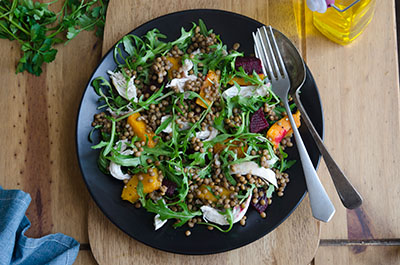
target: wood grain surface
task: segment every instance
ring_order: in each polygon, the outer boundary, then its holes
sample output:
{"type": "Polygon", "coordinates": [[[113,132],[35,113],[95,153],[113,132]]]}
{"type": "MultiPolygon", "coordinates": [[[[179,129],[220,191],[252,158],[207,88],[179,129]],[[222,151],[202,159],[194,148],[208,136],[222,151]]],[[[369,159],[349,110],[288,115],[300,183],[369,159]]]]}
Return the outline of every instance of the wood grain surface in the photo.
{"type": "Polygon", "coordinates": [[[315,258],[314,265],[340,264],[341,265],[365,265],[369,264],[373,265],[377,264],[381,265],[396,265],[400,263],[400,248],[397,246],[381,246],[369,247],[365,248],[362,252],[358,252],[356,247],[345,247],[347,246],[339,247],[324,247],[319,247],[315,258]]]}
{"type": "Polygon", "coordinates": [[[354,210],[347,210],[343,208],[324,164],[319,171],[323,183],[334,202],[337,212],[330,223],[322,225],[321,239],[380,239],[400,237],[400,208],[398,207],[400,190],[400,143],[399,86],[394,1],[379,1],[372,22],[361,36],[348,46],[340,46],[323,37],[312,25],[312,13],[306,9],[307,62],[319,87],[324,111],[325,125],[325,143],[348,177],[364,197],[364,202],[361,208],[354,210]]]}
{"type": "Polygon", "coordinates": [[[94,36],[94,32],[83,32],[66,46],[60,44],[56,60],[52,63],[46,66],[42,75],[38,77],[28,74],[15,74],[16,59],[20,57],[20,48],[18,43],[0,39],[0,53],[2,57],[0,61],[0,97],[2,109],[0,117],[0,147],[0,185],[7,189],[21,189],[30,193],[32,200],[27,212],[32,225],[27,234],[34,237],[38,237],[51,233],[60,232],[71,236],[83,243],[88,243],[87,228],[87,201],[89,196],[80,173],[75,152],[75,125],[78,107],[82,93],[93,70],[100,60],[101,52],[101,40],[94,36]]]}
{"type": "MultiPolygon", "coordinates": [[[[89,234],[89,239],[94,256],[100,264],[129,264],[134,261],[140,264],[240,264],[252,263],[271,264],[308,264],[314,256],[319,240],[319,223],[312,218],[307,198],[285,222],[274,231],[263,238],[245,247],[225,253],[213,255],[199,256],[189,256],[177,255],[153,249],[129,237],[113,225],[100,211],[94,203],[90,203],[88,224],[89,234]]],[[[296,44],[301,48],[301,41],[297,29],[297,20],[301,20],[302,12],[301,5],[296,3],[297,14],[293,12],[292,1],[281,1],[278,6],[275,1],[189,1],[135,1],[125,0],[111,2],[107,14],[107,21],[103,43],[103,55],[121,37],[136,27],[153,18],[175,11],[196,8],[210,8],[227,10],[243,14],[256,19],[266,24],[273,24],[293,39],[296,44]]]]}
{"type": "MultiPolygon", "coordinates": [[[[97,262],[94,258],[90,250],[81,250],[74,263],[74,265],[95,265],[99,264],[97,262]]],[[[110,264],[112,264],[111,262],[110,264]]]]}
{"type": "Polygon", "coordinates": [[[244,247],[231,251],[219,254],[199,256],[194,256],[173,254],[155,249],[147,246],[133,239],[114,226],[103,214],[95,204],[91,202],[89,208],[89,239],[92,252],[96,260],[100,265],[105,264],[132,264],[133,262],[144,265],[151,264],[202,264],[206,265],[211,264],[279,264],[287,265],[294,264],[308,264],[314,257],[319,241],[319,225],[314,222],[311,218],[311,211],[308,205],[308,197],[284,223],[275,230],[263,238],[244,247]]]}

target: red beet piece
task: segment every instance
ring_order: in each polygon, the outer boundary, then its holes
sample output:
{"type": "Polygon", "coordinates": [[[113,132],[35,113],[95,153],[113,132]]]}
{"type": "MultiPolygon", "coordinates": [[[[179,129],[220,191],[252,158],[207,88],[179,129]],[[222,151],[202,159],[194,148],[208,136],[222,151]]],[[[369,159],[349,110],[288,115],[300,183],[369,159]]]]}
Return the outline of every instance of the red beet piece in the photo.
{"type": "Polygon", "coordinates": [[[177,187],[176,183],[165,178],[164,178],[162,182],[162,186],[163,185],[167,187],[167,190],[165,194],[169,197],[172,197],[177,187]]]}
{"type": "Polygon", "coordinates": [[[257,203],[254,203],[252,198],[251,203],[251,204],[255,209],[260,214],[266,210],[268,206],[268,198],[267,198],[265,190],[261,189],[262,190],[259,190],[264,192],[264,195],[257,198],[257,203]],[[261,200],[264,200],[266,202],[265,205],[263,205],[261,204],[261,200]]]}
{"type": "Polygon", "coordinates": [[[248,74],[253,74],[253,70],[254,71],[258,74],[261,74],[262,72],[262,67],[261,62],[258,58],[252,57],[237,57],[235,61],[235,67],[238,71],[240,67],[243,67],[244,71],[248,74]]]}
{"type": "Polygon", "coordinates": [[[268,128],[269,125],[266,119],[265,118],[262,107],[254,113],[251,118],[250,123],[250,132],[255,133],[257,133],[267,128],[268,128]]]}

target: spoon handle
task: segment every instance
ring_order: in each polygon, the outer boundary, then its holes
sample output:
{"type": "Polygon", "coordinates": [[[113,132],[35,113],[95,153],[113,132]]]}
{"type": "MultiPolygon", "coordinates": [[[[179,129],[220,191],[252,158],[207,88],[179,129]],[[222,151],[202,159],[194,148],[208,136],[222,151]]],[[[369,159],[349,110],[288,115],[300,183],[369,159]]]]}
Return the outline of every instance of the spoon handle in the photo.
{"type": "Polygon", "coordinates": [[[294,100],[298,109],[299,109],[302,117],[318,148],[320,152],[323,157],[336,189],[339,196],[344,206],[349,209],[353,209],[359,207],[362,203],[363,200],[361,196],[351,183],[349,181],[330,154],[326,148],[323,142],[312,123],[305,110],[299,98],[299,94],[297,90],[294,100]]]}
{"type": "Polygon", "coordinates": [[[307,188],[309,194],[310,204],[313,216],[318,220],[325,222],[327,222],[331,219],[335,212],[335,208],[320,181],[313,165],[300,135],[297,128],[293,117],[290,111],[289,105],[287,100],[283,100],[284,105],[290,121],[295,139],[297,148],[299,153],[301,162],[303,169],[306,182],[307,188]]]}

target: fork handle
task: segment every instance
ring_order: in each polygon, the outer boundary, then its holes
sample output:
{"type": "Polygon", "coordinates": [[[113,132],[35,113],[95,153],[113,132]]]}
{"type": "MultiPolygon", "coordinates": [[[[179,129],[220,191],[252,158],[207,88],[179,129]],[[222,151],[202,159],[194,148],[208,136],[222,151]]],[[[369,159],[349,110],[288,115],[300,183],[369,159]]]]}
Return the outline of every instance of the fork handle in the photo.
{"type": "Polygon", "coordinates": [[[335,212],[335,209],[327,193],[319,179],[303,142],[296,125],[293,117],[287,100],[283,100],[286,111],[288,115],[295,138],[303,169],[308,190],[311,208],[313,216],[317,219],[324,222],[328,222],[333,216],[335,212]]]}
{"type": "Polygon", "coordinates": [[[305,110],[299,98],[298,92],[295,97],[293,97],[297,107],[300,111],[302,118],[305,123],[317,146],[320,152],[323,157],[334,184],[337,192],[344,206],[349,209],[354,209],[358,207],[362,204],[362,197],[350,182],[327,150],[323,142],[312,123],[305,110]]]}

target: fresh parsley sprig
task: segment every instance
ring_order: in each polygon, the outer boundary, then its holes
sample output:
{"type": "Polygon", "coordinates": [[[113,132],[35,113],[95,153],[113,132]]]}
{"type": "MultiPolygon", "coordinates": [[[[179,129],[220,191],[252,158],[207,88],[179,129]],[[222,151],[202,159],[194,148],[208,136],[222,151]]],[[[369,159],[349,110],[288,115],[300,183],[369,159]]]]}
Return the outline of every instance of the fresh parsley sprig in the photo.
{"type": "Polygon", "coordinates": [[[57,52],[55,45],[59,43],[67,43],[78,35],[81,31],[97,29],[95,34],[100,37],[103,33],[106,11],[109,0],[65,0],[60,10],[57,14],[48,8],[59,0],[57,0],[47,3],[35,2],[31,0],[2,0],[0,3],[0,38],[8,39],[11,41],[18,41],[21,45],[21,49],[23,54],[17,65],[16,73],[27,71],[38,76],[43,72],[42,64],[51,62],[55,59],[57,52]]]}

